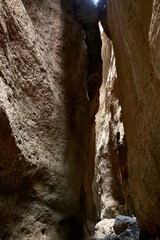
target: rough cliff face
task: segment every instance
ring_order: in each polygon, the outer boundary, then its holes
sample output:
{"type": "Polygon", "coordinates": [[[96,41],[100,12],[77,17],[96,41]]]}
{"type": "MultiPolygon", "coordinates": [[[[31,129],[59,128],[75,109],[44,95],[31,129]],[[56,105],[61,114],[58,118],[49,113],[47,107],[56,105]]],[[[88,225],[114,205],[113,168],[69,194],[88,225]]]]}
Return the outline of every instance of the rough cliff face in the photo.
{"type": "MultiPolygon", "coordinates": [[[[160,236],[160,219],[159,221],[160,211],[159,207],[160,201],[160,184],[159,145],[160,127],[159,123],[160,87],[159,83],[160,77],[159,44],[160,36],[159,27],[160,5],[159,1],[142,1],[125,1],[107,0],[107,17],[106,21],[108,24],[110,36],[113,42],[113,46],[115,54],[118,80],[118,97],[122,110],[122,115],[121,120],[124,125],[125,136],[127,148],[127,157],[128,177],[137,219],[142,231],[146,231],[152,235],[160,236]]],[[[113,123],[113,119],[110,119],[109,123],[113,123]]],[[[111,98],[114,100],[114,93],[111,98]]],[[[114,129],[116,132],[116,125],[114,129]]],[[[109,130],[107,132],[109,136],[109,130]]],[[[112,85],[114,80],[113,78],[112,85]]]]}
{"type": "Polygon", "coordinates": [[[119,205],[123,203],[123,195],[121,190],[120,175],[119,169],[118,144],[121,144],[123,141],[124,132],[123,125],[120,119],[121,115],[121,108],[119,104],[119,101],[116,95],[117,87],[117,76],[115,64],[115,59],[113,51],[113,47],[111,41],[107,37],[103,31],[101,34],[103,46],[102,47],[103,71],[103,82],[100,91],[100,105],[99,110],[96,116],[96,162],[95,180],[95,184],[98,194],[97,204],[99,211],[99,216],[101,219],[106,218],[114,218],[117,214],[119,209],[119,205]]]}
{"type": "MultiPolygon", "coordinates": [[[[0,239],[60,239],[83,239],[95,217],[95,209],[92,194],[92,183],[94,175],[94,155],[89,153],[95,151],[89,148],[94,142],[94,136],[92,127],[94,114],[91,108],[91,100],[95,101],[98,96],[95,89],[93,93],[89,90],[88,77],[98,73],[97,82],[101,83],[101,62],[100,51],[96,51],[99,64],[98,70],[89,71],[88,66],[92,66],[90,59],[92,52],[88,53],[90,46],[94,41],[86,40],[86,33],[82,23],[78,21],[70,5],[65,1],[53,1],[7,0],[1,0],[0,5],[0,120],[1,125],[0,134],[0,226],[0,239]],[[92,96],[89,101],[87,92],[92,96]]],[[[96,26],[98,20],[94,17],[91,23],[96,26]]],[[[97,48],[101,49],[101,41],[98,40],[97,48]]]]}
{"type": "Polygon", "coordinates": [[[128,214],[135,213],[141,230],[155,236],[160,236],[160,165],[159,161],[160,151],[159,143],[160,139],[159,111],[160,101],[160,29],[160,5],[159,0],[99,0],[98,8],[91,0],[0,0],[0,154],[0,238],[4,240],[8,239],[35,240],[47,239],[52,240],[78,240],[87,239],[87,234],[91,231],[96,218],[95,202],[97,207],[99,218],[112,218],[121,211],[120,205],[125,206],[128,214]],[[95,185],[98,193],[93,198],[92,185],[94,176],[95,146],[95,115],[98,109],[102,70],[101,51],[101,42],[98,24],[100,19],[106,34],[102,34],[103,81],[100,91],[100,107],[96,119],[96,166],[95,185]]]}
{"type": "Polygon", "coordinates": [[[97,197],[96,202],[98,207],[100,219],[107,218],[113,218],[119,213],[131,214],[130,215],[134,214],[134,208],[128,175],[127,150],[124,128],[122,120],[121,106],[119,101],[118,90],[118,82],[114,52],[112,43],[101,28],[102,48],[103,70],[103,82],[100,91],[100,106],[98,112],[96,116],[96,151],[95,186],[97,193],[97,197]]]}

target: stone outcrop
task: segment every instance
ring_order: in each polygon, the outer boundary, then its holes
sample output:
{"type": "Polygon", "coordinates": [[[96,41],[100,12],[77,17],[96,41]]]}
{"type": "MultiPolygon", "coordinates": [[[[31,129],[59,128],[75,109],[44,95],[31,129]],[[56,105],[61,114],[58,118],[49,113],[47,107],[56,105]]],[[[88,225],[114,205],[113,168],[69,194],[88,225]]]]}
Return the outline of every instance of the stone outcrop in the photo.
{"type": "MultiPolygon", "coordinates": [[[[100,91],[100,105],[99,110],[96,116],[96,159],[95,180],[95,184],[97,195],[96,201],[100,219],[107,218],[114,218],[120,212],[119,206],[124,204],[124,195],[125,197],[125,202],[130,204],[130,194],[128,181],[127,156],[127,151],[125,143],[125,136],[124,129],[121,117],[121,107],[119,102],[118,93],[118,82],[115,62],[115,58],[112,44],[101,27],[102,48],[103,70],[103,82],[100,91]]],[[[126,204],[127,208],[128,210],[128,204],[126,204]]]]}
{"type": "MultiPolygon", "coordinates": [[[[100,0],[100,5],[102,4],[106,11],[101,18],[106,33],[112,41],[115,55],[117,75],[116,77],[115,65],[113,68],[113,55],[108,50],[111,44],[108,39],[103,38],[103,47],[102,51],[103,59],[103,84],[100,93],[100,108],[96,118],[97,124],[96,130],[97,134],[96,179],[96,183],[98,194],[99,204],[98,206],[100,218],[111,217],[117,212],[119,204],[124,202],[118,195],[122,190],[127,213],[132,214],[135,212],[139,225],[142,231],[146,232],[150,235],[159,236],[160,222],[159,218],[160,214],[159,203],[160,205],[160,184],[159,145],[160,127],[159,123],[160,89],[159,85],[160,75],[160,58],[159,54],[160,44],[160,33],[159,29],[160,19],[160,4],[158,0],[150,1],[141,1],[100,0]],[[113,195],[117,181],[118,190],[113,195]],[[111,208],[112,216],[108,213],[111,208]]],[[[145,236],[148,240],[149,236],[145,236]]]]}
{"type": "Polygon", "coordinates": [[[159,45],[160,35],[159,28],[160,4],[158,0],[151,1],[151,0],[143,1],[145,0],[133,1],[107,0],[107,20],[109,27],[110,36],[113,41],[113,46],[116,59],[116,65],[118,77],[118,96],[122,110],[122,119],[124,126],[125,135],[127,147],[127,154],[128,176],[137,219],[139,225],[142,230],[156,236],[160,235],[160,210],[159,206],[160,202],[160,166],[159,162],[160,150],[159,144],[160,140],[160,128],[159,121],[160,115],[159,111],[160,101],[160,88],[159,84],[160,76],[160,66],[159,55],[160,43],[159,45]]]}
{"type": "MultiPolygon", "coordinates": [[[[92,93],[89,89],[89,79],[90,73],[100,86],[101,79],[101,62],[100,51],[96,51],[98,68],[89,72],[88,66],[93,66],[89,58],[95,54],[88,50],[94,44],[94,39],[86,41],[86,31],[73,12],[71,6],[66,1],[32,0],[0,0],[0,6],[0,122],[1,126],[0,135],[0,239],[54,239],[59,240],[84,239],[86,234],[91,228],[96,215],[92,192],[92,183],[94,175],[94,113],[99,105],[92,110],[92,102],[97,100],[98,96],[96,86],[92,93]]],[[[91,16],[92,22],[96,29],[97,19],[91,16]]],[[[98,40],[97,48],[101,48],[101,41],[98,40]]],[[[95,6],[92,11],[96,15],[95,6]]]]}

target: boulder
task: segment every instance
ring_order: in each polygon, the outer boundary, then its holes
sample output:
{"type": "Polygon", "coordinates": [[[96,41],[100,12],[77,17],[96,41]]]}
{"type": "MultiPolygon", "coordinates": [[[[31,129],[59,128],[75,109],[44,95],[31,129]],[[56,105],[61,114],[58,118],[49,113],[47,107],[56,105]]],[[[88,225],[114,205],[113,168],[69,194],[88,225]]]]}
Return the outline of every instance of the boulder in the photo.
{"type": "Polygon", "coordinates": [[[113,227],[116,234],[120,234],[121,233],[126,229],[127,229],[127,227],[131,226],[136,223],[137,223],[136,218],[129,217],[127,216],[120,215],[116,217],[115,222],[113,227]]]}
{"type": "Polygon", "coordinates": [[[102,221],[98,222],[96,226],[95,227],[95,233],[94,237],[97,238],[101,237],[101,238],[106,236],[109,235],[115,235],[114,228],[113,230],[114,221],[116,220],[112,219],[103,219],[102,221]]]}

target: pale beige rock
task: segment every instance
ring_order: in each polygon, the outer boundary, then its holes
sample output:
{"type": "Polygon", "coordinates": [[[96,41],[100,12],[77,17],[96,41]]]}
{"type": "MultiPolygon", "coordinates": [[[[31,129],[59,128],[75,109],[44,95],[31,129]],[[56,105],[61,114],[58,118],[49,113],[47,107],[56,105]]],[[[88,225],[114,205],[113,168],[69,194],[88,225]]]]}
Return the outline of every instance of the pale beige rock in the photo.
{"type": "Polygon", "coordinates": [[[134,1],[130,0],[126,1],[114,0],[107,0],[107,20],[109,24],[110,35],[113,41],[119,84],[119,96],[122,109],[122,117],[124,125],[128,154],[128,169],[130,185],[135,207],[136,216],[139,225],[142,230],[156,236],[160,235],[160,210],[159,206],[160,202],[160,163],[159,159],[160,153],[160,126],[159,122],[160,116],[159,105],[160,107],[159,64],[159,51],[160,47],[159,36],[159,1],[144,0],[134,1]]]}
{"type": "Polygon", "coordinates": [[[153,8],[151,20],[149,35],[150,47],[150,53],[153,66],[156,73],[159,79],[160,79],[160,43],[159,45],[160,39],[160,2],[158,0],[154,0],[153,3],[153,8]]]}
{"type": "Polygon", "coordinates": [[[90,145],[94,146],[93,122],[89,113],[90,103],[86,95],[88,58],[84,31],[71,12],[67,2],[56,0],[52,1],[48,0],[40,1],[22,0],[0,0],[0,121],[0,213],[0,239],[41,240],[41,239],[54,240],[84,239],[86,232],[91,229],[95,216],[95,208],[92,195],[92,184],[94,173],[94,158],[90,156],[90,145]]]}
{"type": "Polygon", "coordinates": [[[103,31],[102,27],[100,26],[101,31],[102,43],[103,74],[103,82],[100,91],[100,105],[99,110],[96,116],[96,164],[95,175],[96,201],[100,219],[107,218],[112,218],[116,216],[119,212],[119,205],[124,203],[121,185],[122,180],[119,165],[119,157],[118,146],[122,144],[124,136],[123,124],[121,120],[121,108],[117,94],[117,76],[115,64],[115,59],[112,44],[103,31]]]}
{"type": "Polygon", "coordinates": [[[115,220],[116,219],[103,219],[103,220],[97,223],[95,227],[95,233],[94,238],[105,238],[107,236],[111,236],[113,235],[114,237],[115,233],[113,227],[115,220]]]}

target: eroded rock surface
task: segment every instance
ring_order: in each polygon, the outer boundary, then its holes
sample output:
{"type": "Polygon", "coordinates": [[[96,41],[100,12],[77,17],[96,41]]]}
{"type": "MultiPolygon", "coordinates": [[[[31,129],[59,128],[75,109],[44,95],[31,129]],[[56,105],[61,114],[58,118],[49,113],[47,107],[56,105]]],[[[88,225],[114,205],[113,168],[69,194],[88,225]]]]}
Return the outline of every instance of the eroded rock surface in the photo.
{"type": "Polygon", "coordinates": [[[160,4],[158,0],[138,1],[100,0],[100,4],[106,8],[107,14],[102,16],[103,26],[104,24],[104,17],[106,17],[108,35],[112,40],[116,63],[117,77],[113,61],[113,55],[108,56],[108,51],[110,43],[105,40],[106,46],[106,53],[103,57],[103,81],[106,80],[101,90],[100,107],[97,117],[97,149],[96,164],[98,197],[100,205],[98,206],[100,218],[109,217],[114,216],[118,209],[119,204],[124,202],[120,192],[123,192],[123,194],[126,210],[128,214],[135,214],[141,230],[150,234],[146,238],[150,239],[151,235],[160,236],[160,211],[159,207],[160,201],[160,163],[159,165],[160,148],[159,144],[160,140],[160,127],[159,123],[160,113],[159,109],[160,103],[160,88],[159,84],[160,76],[160,60],[159,62],[160,36],[159,26],[160,20],[160,4]],[[111,216],[109,210],[111,208],[111,216]],[[117,190],[116,186],[119,186],[117,190]]]}
{"type": "MultiPolygon", "coordinates": [[[[99,214],[99,218],[113,218],[120,210],[119,205],[124,206],[129,214],[135,213],[140,227],[147,239],[160,235],[160,164],[159,160],[160,152],[159,144],[160,140],[159,110],[160,102],[160,53],[160,33],[159,29],[160,17],[160,5],[159,0],[139,0],[135,1],[101,0],[98,9],[90,0],[52,0],[22,0],[0,0],[0,125],[0,239],[7,239],[36,240],[40,239],[73,240],[87,239],[87,234],[93,227],[93,223],[96,218],[96,212],[93,199],[92,186],[94,174],[95,137],[94,124],[94,118],[98,108],[99,88],[101,81],[101,58],[100,54],[101,42],[97,23],[100,19],[109,38],[113,40],[113,46],[108,38],[103,34],[103,80],[100,99],[101,105],[97,116],[96,137],[97,144],[96,155],[96,177],[95,184],[98,191],[95,200],[99,214]]],[[[123,235],[118,238],[123,240],[123,235]]]]}
{"type": "MultiPolygon", "coordinates": [[[[88,80],[87,82],[89,57],[85,31],[73,13],[70,5],[65,1],[50,1],[10,0],[0,0],[0,120],[1,124],[0,137],[0,239],[30,239],[37,240],[44,239],[59,240],[84,239],[86,234],[91,228],[96,215],[92,192],[92,183],[94,175],[94,131],[93,126],[94,114],[91,110],[91,103],[87,97],[88,80]],[[93,145],[93,150],[89,147],[93,145]]],[[[98,70],[94,71],[93,75],[97,73],[100,77],[100,61],[98,70]]],[[[92,19],[96,27],[97,19],[92,19]]],[[[93,96],[97,94],[95,89],[93,96]]]]}
{"type": "Polygon", "coordinates": [[[95,182],[96,192],[98,193],[96,201],[100,219],[107,218],[114,218],[119,212],[119,206],[124,204],[124,199],[122,191],[122,182],[128,179],[122,180],[122,175],[120,167],[120,157],[121,159],[121,166],[127,174],[126,161],[126,150],[124,146],[124,131],[123,124],[121,120],[121,108],[117,94],[118,81],[117,76],[114,53],[112,44],[101,28],[102,43],[103,75],[103,82],[100,91],[100,105],[99,110],[96,116],[96,159],[95,182]],[[123,150],[120,152],[121,147],[123,150]]]}
{"type": "Polygon", "coordinates": [[[160,127],[159,123],[160,113],[159,109],[160,103],[160,87],[159,83],[160,77],[160,70],[159,51],[160,47],[159,40],[159,29],[160,3],[156,0],[152,1],[150,0],[146,1],[142,0],[136,1],[129,0],[127,1],[107,0],[107,20],[109,25],[109,29],[114,48],[119,85],[119,97],[122,110],[122,116],[124,127],[128,152],[128,174],[137,220],[141,229],[153,235],[160,236],[160,210],[159,206],[160,202],[160,166],[159,162],[160,150],[160,127]]]}

